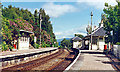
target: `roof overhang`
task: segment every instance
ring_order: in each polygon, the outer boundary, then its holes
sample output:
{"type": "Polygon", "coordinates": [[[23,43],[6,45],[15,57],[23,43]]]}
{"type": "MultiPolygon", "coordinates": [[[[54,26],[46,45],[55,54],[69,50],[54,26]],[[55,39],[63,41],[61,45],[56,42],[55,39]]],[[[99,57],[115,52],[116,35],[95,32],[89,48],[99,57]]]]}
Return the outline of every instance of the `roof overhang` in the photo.
{"type": "Polygon", "coordinates": [[[35,34],[33,32],[24,30],[20,30],[20,32],[25,32],[31,34],[35,34]]]}
{"type": "MultiPolygon", "coordinates": [[[[91,38],[91,36],[91,35],[88,35],[83,38],[84,40],[87,39],[91,38]]],[[[93,37],[106,37],[104,36],[92,36],[93,37]]]]}
{"type": "Polygon", "coordinates": [[[82,41],[82,39],[78,37],[75,37],[71,39],[74,41],[82,41]]]}

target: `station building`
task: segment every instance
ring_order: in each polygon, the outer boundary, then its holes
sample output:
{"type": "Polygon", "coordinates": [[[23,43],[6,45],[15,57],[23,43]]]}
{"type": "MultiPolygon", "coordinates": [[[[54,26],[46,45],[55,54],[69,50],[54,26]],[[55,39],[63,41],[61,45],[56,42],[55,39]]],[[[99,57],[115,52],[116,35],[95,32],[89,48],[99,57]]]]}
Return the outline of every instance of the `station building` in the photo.
{"type": "Polygon", "coordinates": [[[81,48],[82,46],[82,39],[76,36],[77,37],[73,37],[72,39],[73,43],[73,48],[81,48]]]}
{"type": "Polygon", "coordinates": [[[90,34],[84,37],[83,39],[83,43],[84,49],[93,50],[104,50],[105,41],[106,33],[105,35],[106,31],[104,30],[103,23],[101,20],[101,25],[97,28],[90,34]],[[92,36],[92,49],[91,46],[91,34],[92,36]]]}
{"type": "Polygon", "coordinates": [[[15,45],[17,50],[24,50],[29,49],[30,38],[30,34],[35,34],[33,32],[22,30],[20,30],[21,37],[20,35],[20,37],[15,39],[14,42],[15,45]]]}

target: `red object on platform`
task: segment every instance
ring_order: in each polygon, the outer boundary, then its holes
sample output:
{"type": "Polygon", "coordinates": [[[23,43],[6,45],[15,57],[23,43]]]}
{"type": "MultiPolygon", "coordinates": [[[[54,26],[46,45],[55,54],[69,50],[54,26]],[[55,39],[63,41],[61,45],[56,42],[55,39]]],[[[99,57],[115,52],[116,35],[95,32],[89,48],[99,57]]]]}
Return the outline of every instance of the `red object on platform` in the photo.
{"type": "Polygon", "coordinates": [[[14,47],[16,50],[16,45],[14,43],[14,47]]]}
{"type": "Polygon", "coordinates": [[[107,50],[107,45],[104,45],[104,50],[107,50]]]}

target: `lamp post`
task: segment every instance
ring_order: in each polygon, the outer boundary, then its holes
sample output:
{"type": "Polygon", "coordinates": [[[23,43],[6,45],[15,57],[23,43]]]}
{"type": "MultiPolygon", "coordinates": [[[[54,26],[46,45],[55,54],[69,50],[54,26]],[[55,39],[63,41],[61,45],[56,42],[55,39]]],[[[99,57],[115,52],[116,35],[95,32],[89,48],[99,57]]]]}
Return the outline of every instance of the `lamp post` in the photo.
{"type": "Polygon", "coordinates": [[[92,49],[92,19],[93,13],[91,11],[91,51],[92,49]]]}
{"type": "Polygon", "coordinates": [[[40,30],[40,48],[41,46],[41,29],[42,17],[41,19],[42,16],[40,12],[38,12],[39,14],[39,18],[40,30]]]}

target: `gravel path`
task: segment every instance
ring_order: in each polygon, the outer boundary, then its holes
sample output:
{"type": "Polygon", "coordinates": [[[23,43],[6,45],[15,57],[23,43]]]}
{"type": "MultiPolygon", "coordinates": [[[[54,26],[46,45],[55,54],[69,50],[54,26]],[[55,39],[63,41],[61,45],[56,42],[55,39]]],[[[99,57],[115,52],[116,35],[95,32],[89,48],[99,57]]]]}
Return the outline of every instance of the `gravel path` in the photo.
{"type": "Polygon", "coordinates": [[[112,62],[110,62],[109,58],[106,57],[102,52],[103,51],[99,51],[87,50],[82,50],[81,53],[82,59],[83,57],[81,64],[80,70],[114,70],[114,69],[111,65],[112,62]]]}

